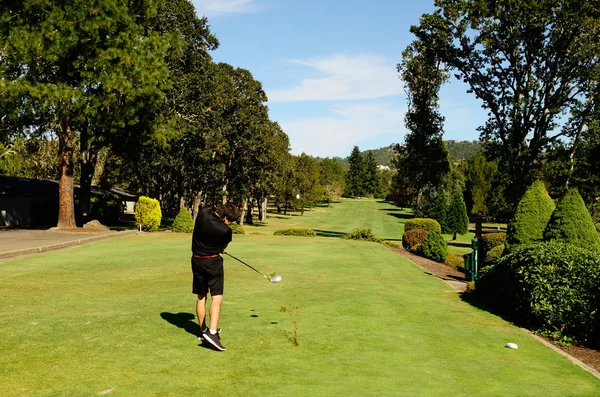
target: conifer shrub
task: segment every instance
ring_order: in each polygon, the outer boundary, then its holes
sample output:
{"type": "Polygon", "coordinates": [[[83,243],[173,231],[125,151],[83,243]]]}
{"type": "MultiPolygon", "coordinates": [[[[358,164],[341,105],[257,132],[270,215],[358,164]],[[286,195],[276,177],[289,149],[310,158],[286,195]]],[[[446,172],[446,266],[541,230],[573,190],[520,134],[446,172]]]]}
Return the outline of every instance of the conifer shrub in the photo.
{"type": "Polygon", "coordinates": [[[456,239],[456,234],[465,234],[468,232],[469,220],[463,195],[461,190],[457,189],[452,196],[446,215],[445,221],[447,233],[454,233],[453,239],[456,239]]]}
{"type": "Polygon", "coordinates": [[[297,236],[312,237],[316,237],[316,233],[315,231],[311,229],[299,228],[290,228],[288,229],[280,229],[275,231],[273,235],[297,236]]]}
{"type": "Polygon", "coordinates": [[[161,222],[162,215],[159,201],[145,196],[140,196],[135,206],[136,225],[141,225],[142,230],[151,232],[158,230],[161,222]]]}
{"type": "Polygon", "coordinates": [[[483,234],[478,240],[478,245],[477,243],[478,251],[478,257],[479,263],[485,263],[487,254],[489,253],[489,251],[500,245],[504,245],[506,240],[506,233],[499,232],[497,233],[493,233],[483,234]]]}
{"type": "Polygon", "coordinates": [[[236,222],[233,222],[229,224],[230,229],[231,229],[233,234],[245,234],[245,231],[243,227],[236,222]]]}
{"type": "Polygon", "coordinates": [[[521,200],[511,221],[508,226],[507,233],[506,246],[510,249],[515,246],[543,240],[545,228],[555,208],[555,204],[548,194],[543,183],[538,180],[530,186],[521,200]]]}
{"type": "Polygon", "coordinates": [[[368,241],[380,243],[384,240],[374,235],[371,228],[368,229],[354,229],[352,233],[342,236],[341,239],[348,239],[355,240],[368,241]]]}
{"type": "Polygon", "coordinates": [[[184,208],[181,208],[178,214],[175,218],[172,225],[172,231],[179,233],[193,233],[194,223],[193,218],[188,210],[184,208]]]}
{"type": "Polygon", "coordinates": [[[406,232],[411,230],[418,229],[430,231],[434,231],[440,233],[441,233],[441,227],[439,223],[435,219],[425,218],[414,218],[406,221],[404,227],[404,231],[406,232]]]}
{"type": "Polygon", "coordinates": [[[433,203],[431,207],[427,212],[427,216],[431,219],[435,220],[440,224],[441,232],[444,233],[452,233],[449,227],[448,218],[451,200],[449,193],[444,189],[440,189],[433,198],[433,203]]]}
{"type": "Polygon", "coordinates": [[[596,230],[591,216],[588,211],[582,198],[576,189],[570,189],[562,199],[558,203],[550,219],[544,232],[544,240],[547,241],[557,240],[583,247],[600,251],[600,237],[596,230]]]}
{"type": "Polygon", "coordinates": [[[547,242],[538,242],[515,247],[506,255],[501,257],[496,265],[487,267],[479,273],[477,288],[473,297],[483,306],[507,318],[531,329],[573,338],[577,342],[594,345],[600,343],[600,269],[600,253],[555,240],[547,242]]]}
{"type": "Polygon", "coordinates": [[[404,248],[409,250],[413,247],[423,242],[427,236],[428,232],[427,230],[419,229],[415,229],[407,231],[403,234],[402,241],[402,245],[404,248]]]}
{"type": "Polygon", "coordinates": [[[422,243],[418,245],[417,252],[418,255],[428,258],[440,263],[445,263],[446,259],[448,255],[447,245],[442,236],[441,233],[434,231],[430,231],[425,239],[422,243]]]}

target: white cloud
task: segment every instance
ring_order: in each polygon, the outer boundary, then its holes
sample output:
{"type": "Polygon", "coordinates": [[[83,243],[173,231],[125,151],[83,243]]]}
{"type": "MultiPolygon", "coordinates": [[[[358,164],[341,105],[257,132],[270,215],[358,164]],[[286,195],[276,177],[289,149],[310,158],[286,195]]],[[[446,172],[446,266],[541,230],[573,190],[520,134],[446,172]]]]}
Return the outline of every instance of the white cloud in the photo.
{"type": "Polygon", "coordinates": [[[343,157],[348,156],[355,145],[362,146],[361,150],[368,149],[364,146],[369,141],[385,135],[390,135],[389,143],[402,141],[405,133],[404,120],[404,108],[387,104],[352,104],[354,105],[336,106],[331,108],[332,116],[308,118],[300,120],[281,121],[282,128],[289,135],[293,154],[299,154],[303,152],[313,156],[328,157],[338,156],[343,157]]]}
{"type": "Polygon", "coordinates": [[[256,0],[192,0],[198,15],[202,16],[204,15],[210,17],[228,14],[243,13],[248,13],[253,12],[260,8],[256,0]]]}
{"type": "Polygon", "coordinates": [[[337,54],[332,56],[305,60],[292,60],[290,63],[306,66],[324,75],[322,78],[302,80],[298,86],[288,89],[267,90],[270,102],[318,101],[333,100],[343,100],[372,99],[395,95],[403,92],[402,84],[398,77],[395,62],[387,62],[381,57],[370,55],[360,55],[352,56],[337,54]]]}

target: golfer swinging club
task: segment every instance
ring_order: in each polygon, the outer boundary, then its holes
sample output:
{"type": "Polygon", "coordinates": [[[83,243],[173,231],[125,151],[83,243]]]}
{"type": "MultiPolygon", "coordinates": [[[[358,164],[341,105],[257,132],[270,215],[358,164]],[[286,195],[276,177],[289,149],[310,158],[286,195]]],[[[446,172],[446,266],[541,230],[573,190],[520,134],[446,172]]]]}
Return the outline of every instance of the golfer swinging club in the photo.
{"type": "Polygon", "coordinates": [[[232,231],[228,225],[239,217],[239,210],[234,204],[228,203],[213,209],[208,207],[201,210],[196,218],[192,239],[192,257],[191,261],[193,276],[193,293],[197,295],[196,311],[201,332],[199,339],[207,341],[219,351],[227,350],[220,342],[220,331],[218,325],[223,297],[224,278],[223,259],[219,254],[223,252],[232,238],[232,231]],[[205,318],[206,314],[206,297],[209,290],[212,298],[210,309],[210,325],[207,329],[205,318]]]}

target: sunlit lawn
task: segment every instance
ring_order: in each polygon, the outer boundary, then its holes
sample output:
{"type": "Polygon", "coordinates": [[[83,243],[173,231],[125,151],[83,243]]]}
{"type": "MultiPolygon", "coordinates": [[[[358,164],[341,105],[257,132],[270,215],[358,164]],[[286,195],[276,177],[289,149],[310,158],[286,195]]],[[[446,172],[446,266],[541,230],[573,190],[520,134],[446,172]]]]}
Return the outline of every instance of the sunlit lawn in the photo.
{"type": "MultiPolygon", "coordinates": [[[[236,235],[228,251],[268,274],[281,273],[283,281],[275,285],[230,258],[225,258],[226,284],[222,321],[222,340],[228,351],[221,353],[201,346],[198,341],[189,265],[190,235],[160,233],[131,236],[0,264],[0,396],[91,395],[141,396],[156,395],[191,396],[344,396],[367,395],[430,396],[600,396],[600,381],[515,327],[462,301],[457,293],[446,284],[378,244],[322,237],[308,238],[265,235],[236,235]],[[504,348],[507,341],[519,344],[518,350],[504,348]]],[[[286,224],[311,225],[306,219],[318,219],[322,230],[344,233],[370,224],[360,224],[354,215],[388,206],[366,201],[361,203],[345,202],[284,221],[248,230],[269,230],[286,224]],[[346,211],[347,225],[342,220],[341,211],[346,211]]],[[[394,238],[402,228],[386,208],[387,220],[374,220],[373,228],[381,237],[394,238]]]]}

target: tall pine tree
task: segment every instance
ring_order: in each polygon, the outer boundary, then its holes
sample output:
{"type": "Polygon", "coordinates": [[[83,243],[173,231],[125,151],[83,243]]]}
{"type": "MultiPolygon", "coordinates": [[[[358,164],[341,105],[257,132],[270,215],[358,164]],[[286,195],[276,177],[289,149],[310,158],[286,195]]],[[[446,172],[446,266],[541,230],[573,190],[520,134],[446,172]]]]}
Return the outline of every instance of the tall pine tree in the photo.
{"type": "Polygon", "coordinates": [[[350,166],[347,175],[347,187],[346,194],[355,197],[362,197],[365,193],[365,162],[358,146],[355,145],[348,160],[350,166]]]}

